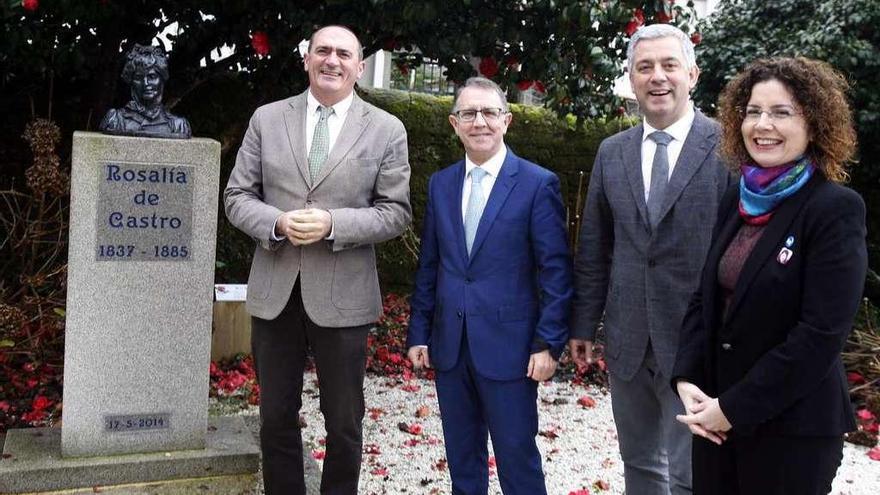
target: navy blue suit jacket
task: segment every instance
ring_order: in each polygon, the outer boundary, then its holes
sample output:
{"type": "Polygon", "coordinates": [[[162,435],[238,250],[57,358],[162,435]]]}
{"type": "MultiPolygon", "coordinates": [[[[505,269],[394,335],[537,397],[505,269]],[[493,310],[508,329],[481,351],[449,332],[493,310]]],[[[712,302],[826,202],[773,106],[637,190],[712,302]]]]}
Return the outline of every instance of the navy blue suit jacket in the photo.
{"type": "Polygon", "coordinates": [[[428,197],[415,290],[411,298],[411,316],[407,346],[428,345],[431,364],[441,371],[451,369],[458,360],[465,323],[469,349],[477,372],[484,377],[497,380],[510,380],[525,377],[530,354],[546,346],[557,359],[567,340],[571,295],[571,267],[559,181],[555,174],[515,155],[509,149],[482,215],[470,256],[466,250],[462,213],[462,195],[465,167],[463,160],[434,174],[429,181],[428,197]]]}

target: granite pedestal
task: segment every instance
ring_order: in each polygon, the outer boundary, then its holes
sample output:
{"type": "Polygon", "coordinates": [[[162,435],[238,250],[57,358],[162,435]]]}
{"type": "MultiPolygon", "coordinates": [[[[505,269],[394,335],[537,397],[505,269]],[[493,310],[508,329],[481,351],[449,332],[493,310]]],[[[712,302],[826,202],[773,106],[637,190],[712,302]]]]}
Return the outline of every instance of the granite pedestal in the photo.
{"type": "MultiPolygon", "coordinates": [[[[148,473],[161,463],[131,463],[124,460],[131,454],[159,452],[161,457],[172,451],[206,452],[208,424],[207,407],[219,176],[220,143],[209,139],[176,140],[103,135],[76,131],[73,140],[62,428],[60,434],[60,473],[40,475],[58,482],[81,483],[81,476],[65,474],[75,458],[94,457],[103,459],[104,471],[119,473],[116,483],[163,479],[148,473]]],[[[205,475],[200,464],[174,463],[174,469],[156,468],[173,478],[205,475]]],[[[5,445],[21,450],[21,439],[36,434],[26,431],[10,431],[5,445]]],[[[9,468],[8,459],[1,459],[0,474],[9,468]]],[[[58,431],[41,432],[55,439],[58,431]]]]}

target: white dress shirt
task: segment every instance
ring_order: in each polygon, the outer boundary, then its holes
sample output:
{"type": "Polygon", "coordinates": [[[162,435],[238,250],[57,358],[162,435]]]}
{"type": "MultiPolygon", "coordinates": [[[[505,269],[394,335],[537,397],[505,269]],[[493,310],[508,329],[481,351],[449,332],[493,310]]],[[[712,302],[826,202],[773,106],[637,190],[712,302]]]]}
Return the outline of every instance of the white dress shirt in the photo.
{"type": "MultiPolygon", "coordinates": [[[[335,111],[329,117],[327,121],[329,136],[329,144],[328,151],[332,149],[339,135],[346,116],[352,104],[354,92],[352,92],[345,98],[331,107],[335,111]]],[[[310,150],[316,125],[319,119],[318,107],[321,105],[309,90],[307,97],[306,136],[306,156],[310,150]]]]}
{"type": "Polygon", "coordinates": [[[689,104],[687,113],[676,122],[664,129],[656,129],[643,120],[643,133],[641,149],[641,164],[646,204],[650,193],[651,173],[654,156],[657,146],[655,142],[647,136],[658,130],[664,131],[673,138],[667,146],[669,170],[669,179],[672,174],[676,163],[681,153],[684,142],[692,126],[695,116],[694,108],[689,104]]]}
{"type": "MultiPolygon", "coordinates": [[[[480,166],[486,173],[480,183],[483,190],[484,198],[488,199],[495,182],[506,157],[507,151],[506,146],[502,145],[498,152],[480,166]]],[[[471,181],[470,172],[477,166],[466,154],[465,161],[465,176],[463,185],[462,202],[462,221],[464,221],[471,190],[471,181]]]]}

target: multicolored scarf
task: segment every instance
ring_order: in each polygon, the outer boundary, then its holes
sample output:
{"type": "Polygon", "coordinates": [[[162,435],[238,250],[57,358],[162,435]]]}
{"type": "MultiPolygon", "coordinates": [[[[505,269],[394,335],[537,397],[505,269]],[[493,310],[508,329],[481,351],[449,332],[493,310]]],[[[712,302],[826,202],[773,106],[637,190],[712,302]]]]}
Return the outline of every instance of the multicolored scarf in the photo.
{"type": "Polygon", "coordinates": [[[741,171],[739,213],[746,223],[753,225],[764,225],[768,223],[777,206],[787,198],[795,193],[812,177],[816,167],[810,158],[805,155],[790,163],[776,167],[764,168],[751,163],[741,164],[741,171]]]}

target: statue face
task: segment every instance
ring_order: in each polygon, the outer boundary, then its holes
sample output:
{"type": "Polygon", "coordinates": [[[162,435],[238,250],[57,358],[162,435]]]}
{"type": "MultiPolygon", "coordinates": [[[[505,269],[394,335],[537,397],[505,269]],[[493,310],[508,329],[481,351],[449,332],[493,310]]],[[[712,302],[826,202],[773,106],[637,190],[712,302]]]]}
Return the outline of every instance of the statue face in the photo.
{"type": "Polygon", "coordinates": [[[147,104],[158,104],[161,100],[164,87],[164,81],[158,70],[154,67],[150,67],[143,71],[139,70],[134,73],[132,80],[132,88],[134,96],[142,103],[147,104]]]}

